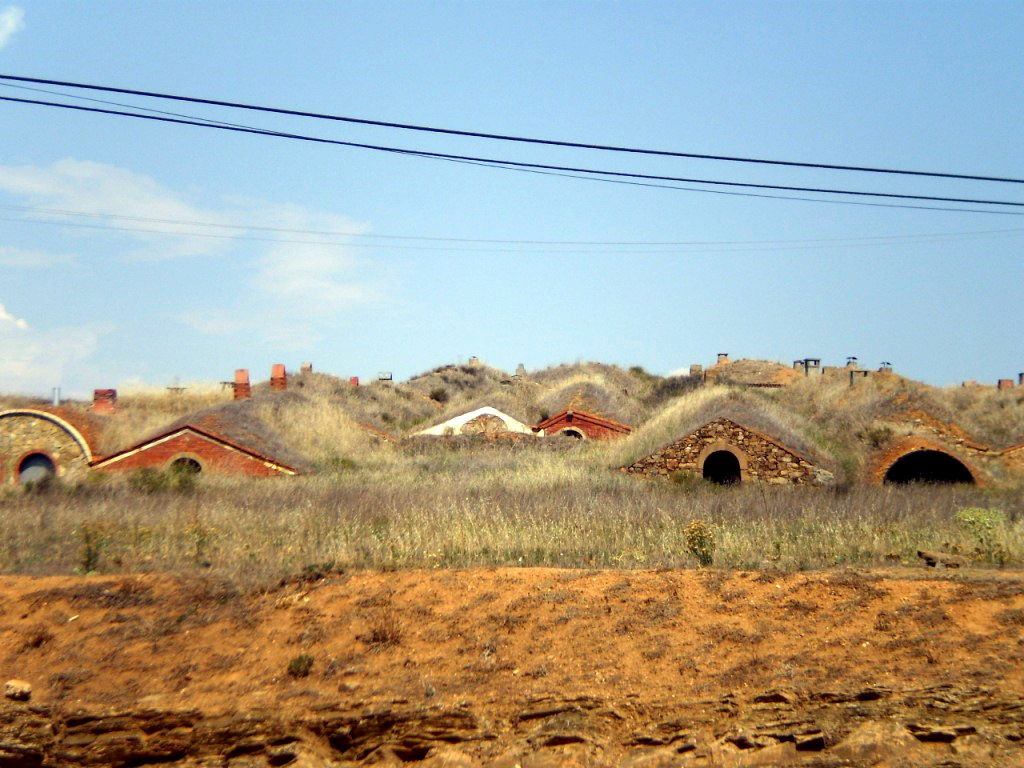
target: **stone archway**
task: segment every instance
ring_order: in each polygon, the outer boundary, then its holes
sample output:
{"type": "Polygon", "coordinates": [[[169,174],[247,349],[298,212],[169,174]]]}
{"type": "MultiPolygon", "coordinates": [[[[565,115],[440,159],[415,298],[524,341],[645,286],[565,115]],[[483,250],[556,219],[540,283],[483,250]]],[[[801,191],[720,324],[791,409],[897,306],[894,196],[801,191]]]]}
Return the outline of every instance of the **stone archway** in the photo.
{"type": "Polygon", "coordinates": [[[930,449],[919,449],[904,454],[891,463],[885,472],[883,479],[884,484],[906,484],[917,483],[940,484],[975,484],[976,480],[970,469],[961,461],[945,451],[930,449]]]}
{"type": "Polygon", "coordinates": [[[724,450],[712,452],[705,460],[702,469],[703,479],[719,485],[733,485],[741,483],[741,468],[738,460],[732,452],[724,450]]]}
{"type": "Polygon", "coordinates": [[[719,485],[738,485],[747,479],[748,458],[744,452],[730,443],[723,441],[716,441],[706,446],[699,456],[697,463],[697,470],[704,479],[719,485]]]}
{"type": "Polygon", "coordinates": [[[47,481],[57,476],[57,468],[55,463],[47,454],[40,452],[33,452],[22,458],[17,467],[17,481],[22,484],[33,484],[47,481]]]}

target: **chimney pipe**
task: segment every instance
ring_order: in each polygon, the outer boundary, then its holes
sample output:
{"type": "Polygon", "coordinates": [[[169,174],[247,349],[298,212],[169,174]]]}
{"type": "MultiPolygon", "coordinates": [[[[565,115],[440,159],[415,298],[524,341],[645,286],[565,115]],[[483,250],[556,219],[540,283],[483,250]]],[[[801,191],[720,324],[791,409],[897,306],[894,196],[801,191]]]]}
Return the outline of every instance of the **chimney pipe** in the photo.
{"type": "Polygon", "coordinates": [[[90,410],[94,413],[101,414],[111,414],[116,412],[117,393],[116,389],[95,389],[93,403],[90,410]]]}
{"type": "Polygon", "coordinates": [[[287,389],[287,376],[284,364],[273,364],[271,373],[270,384],[271,391],[283,391],[287,389]]]}
{"type": "Polygon", "coordinates": [[[233,386],[234,400],[246,399],[251,397],[251,388],[248,369],[236,369],[233,386]]]}
{"type": "Polygon", "coordinates": [[[61,406],[61,387],[54,387],[52,390],[52,402],[53,406],[61,406]]]}

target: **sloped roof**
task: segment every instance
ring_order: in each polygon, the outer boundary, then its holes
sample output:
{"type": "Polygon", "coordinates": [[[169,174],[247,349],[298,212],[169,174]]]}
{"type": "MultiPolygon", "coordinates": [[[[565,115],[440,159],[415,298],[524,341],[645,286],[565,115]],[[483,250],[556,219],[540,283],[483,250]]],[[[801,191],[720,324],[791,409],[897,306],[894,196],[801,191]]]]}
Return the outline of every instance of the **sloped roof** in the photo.
{"type": "Polygon", "coordinates": [[[567,409],[533,426],[534,431],[546,430],[547,428],[564,420],[571,415],[573,420],[587,422],[591,424],[627,434],[632,431],[631,427],[616,421],[583,411],[567,409]]]}
{"type": "Polygon", "coordinates": [[[268,462],[296,471],[306,468],[307,462],[281,442],[279,438],[256,416],[254,400],[246,399],[227,403],[205,409],[186,415],[133,445],[104,458],[103,463],[184,430],[188,429],[268,462]]]}

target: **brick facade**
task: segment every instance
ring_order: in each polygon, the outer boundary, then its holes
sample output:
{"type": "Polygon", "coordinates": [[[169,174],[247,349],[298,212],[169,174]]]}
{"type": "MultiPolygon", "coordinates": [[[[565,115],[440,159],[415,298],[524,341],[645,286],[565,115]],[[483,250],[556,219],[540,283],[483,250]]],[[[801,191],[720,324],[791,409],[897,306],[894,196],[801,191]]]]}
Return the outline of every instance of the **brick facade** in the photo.
{"type": "Polygon", "coordinates": [[[731,453],[739,463],[741,482],[758,482],[782,485],[814,485],[831,479],[831,475],[807,459],[778,441],[756,430],[745,427],[729,419],[718,418],[627,467],[621,468],[623,472],[655,478],[668,478],[678,472],[684,472],[699,477],[704,477],[704,463],[708,457],[719,451],[731,453]]]}
{"type": "Polygon", "coordinates": [[[910,435],[894,440],[882,450],[877,452],[869,459],[866,474],[867,482],[871,484],[882,484],[890,467],[900,459],[909,454],[920,451],[932,451],[948,455],[960,462],[968,471],[977,485],[986,485],[986,477],[968,456],[983,457],[987,452],[970,443],[961,443],[955,446],[923,435],[910,435]]]}
{"type": "Polygon", "coordinates": [[[608,440],[620,438],[631,432],[631,427],[612,420],[583,411],[573,410],[566,410],[543,421],[533,427],[533,431],[548,436],[576,433],[581,437],[597,440],[608,440]]]}
{"type": "Polygon", "coordinates": [[[90,461],[92,457],[86,430],[79,428],[70,421],[68,415],[34,409],[19,409],[0,413],[0,484],[13,484],[18,482],[18,471],[22,461],[31,454],[43,454],[53,462],[58,478],[73,481],[83,478],[88,471],[90,461]]]}
{"type": "Polygon", "coordinates": [[[220,438],[189,427],[183,427],[171,433],[156,437],[134,447],[110,456],[94,465],[97,470],[108,472],[124,472],[144,468],[167,469],[177,458],[189,458],[199,462],[202,472],[213,474],[224,474],[263,477],[297,474],[294,469],[254,453],[220,438]]]}

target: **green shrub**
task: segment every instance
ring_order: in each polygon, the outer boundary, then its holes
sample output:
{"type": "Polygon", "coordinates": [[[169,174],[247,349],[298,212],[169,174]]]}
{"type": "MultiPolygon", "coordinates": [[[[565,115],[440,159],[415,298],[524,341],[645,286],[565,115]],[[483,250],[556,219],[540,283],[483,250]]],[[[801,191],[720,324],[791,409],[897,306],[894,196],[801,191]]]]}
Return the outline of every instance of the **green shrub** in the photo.
{"type": "Polygon", "coordinates": [[[179,466],[172,466],[166,470],[161,470],[149,467],[141,468],[132,472],[128,479],[129,485],[136,490],[146,493],[158,493],[172,490],[184,493],[194,491],[197,485],[198,472],[179,466]]]}
{"type": "Polygon", "coordinates": [[[106,548],[108,541],[106,526],[92,522],[85,522],[77,529],[81,547],[79,559],[79,571],[84,574],[97,570],[102,552],[106,548]]]}
{"type": "Polygon", "coordinates": [[[1003,566],[1009,555],[1000,540],[1009,522],[1007,514],[1002,510],[997,508],[965,507],[957,510],[954,516],[956,522],[974,536],[978,544],[978,552],[989,561],[1003,566]]]}
{"type": "Polygon", "coordinates": [[[713,563],[715,547],[714,533],[710,525],[702,520],[692,520],[683,531],[687,549],[697,560],[702,567],[709,567],[713,563]]]}
{"type": "Polygon", "coordinates": [[[312,669],[314,662],[313,656],[306,654],[302,654],[291,659],[288,664],[287,671],[290,676],[294,678],[303,678],[308,676],[312,669]]]}

